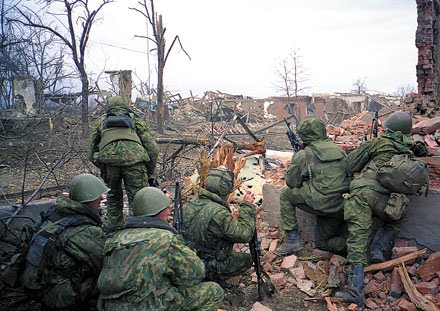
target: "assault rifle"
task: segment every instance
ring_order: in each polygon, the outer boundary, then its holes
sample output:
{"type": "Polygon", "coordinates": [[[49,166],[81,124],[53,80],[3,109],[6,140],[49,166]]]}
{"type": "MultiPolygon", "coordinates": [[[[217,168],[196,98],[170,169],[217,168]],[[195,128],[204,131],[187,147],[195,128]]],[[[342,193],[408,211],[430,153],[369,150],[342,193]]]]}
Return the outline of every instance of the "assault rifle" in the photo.
{"type": "Polygon", "coordinates": [[[250,252],[254,265],[255,270],[257,278],[257,286],[258,300],[261,301],[263,300],[263,290],[267,296],[271,296],[275,291],[275,287],[272,283],[269,276],[266,272],[261,265],[260,258],[260,246],[259,242],[257,238],[257,231],[255,230],[252,240],[249,243],[250,252]]]}
{"type": "Polygon", "coordinates": [[[376,111],[372,120],[371,131],[370,139],[371,139],[378,136],[378,120],[379,118],[378,111],[376,111]]]}
{"type": "Polygon", "coordinates": [[[297,152],[302,149],[302,145],[300,141],[297,136],[292,130],[289,123],[285,117],[284,120],[284,121],[288,129],[286,133],[293,148],[295,152],[297,152]]]}
{"type": "Polygon", "coordinates": [[[173,227],[180,233],[184,232],[183,231],[183,214],[181,198],[181,189],[180,184],[177,180],[175,188],[174,204],[173,215],[173,227]]]}

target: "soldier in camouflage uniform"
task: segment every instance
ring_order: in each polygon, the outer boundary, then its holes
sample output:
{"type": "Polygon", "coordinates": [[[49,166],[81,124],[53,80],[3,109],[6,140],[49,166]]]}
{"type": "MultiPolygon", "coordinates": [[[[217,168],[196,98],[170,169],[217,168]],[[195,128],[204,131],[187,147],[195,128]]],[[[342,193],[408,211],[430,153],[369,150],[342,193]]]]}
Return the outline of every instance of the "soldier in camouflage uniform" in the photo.
{"type": "Polygon", "coordinates": [[[287,238],[281,246],[276,250],[277,254],[284,256],[302,249],[298,229],[298,224],[296,216],[296,208],[318,215],[315,230],[315,243],[318,248],[334,252],[342,252],[346,247],[346,237],[344,237],[343,202],[342,194],[348,191],[349,180],[345,164],[346,153],[327,137],[325,123],[319,119],[311,118],[304,121],[298,128],[298,134],[303,142],[305,148],[294,154],[290,166],[285,175],[287,187],[282,190],[280,198],[281,228],[286,232],[287,238]]]}
{"type": "Polygon", "coordinates": [[[115,96],[110,98],[105,108],[105,114],[97,120],[92,128],[89,151],[89,158],[101,171],[101,176],[111,189],[107,197],[108,201],[108,209],[109,229],[114,230],[122,227],[124,223],[123,210],[123,198],[122,181],[124,182],[129,204],[130,210],[135,193],[144,187],[151,183],[154,174],[158,156],[158,147],[145,122],[131,111],[121,96],[115,96]]]}
{"type": "Polygon", "coordinates": [[[47,213],[43,216],[40,228],[34,235],[27,250],[25,267],[22,277],[22,282],[26,292],[35,298],[41,300],[43,310],[71,310],[85,307],[89,298],[97,298],[98,294],[96,287],[96,282],[102,267],[103,251],[105,240],[104,231],[100,228],[101,222],[98,211],[99,206],[104,194],[109,190],[100,179],[90,174],[83,174],[75,177],[70,186],[70,198],[58,197],[55,206],[49,209],[47,213]]]}
{"type": "Polygon", "coordinates": [[[205,263],[206,271],[206,279],[222,282],[227,279],[240,274],[252,267],[253,262],[250,254],[233,252],[233,243],[248,243],[252,239],[256,226],[256,207],[249,201],[249,197],[245,197],[245,201],[240,204],[238,220],[233,219],[226,197],[233,191],[234,176],[233,172],[224,167],[210,169],[205,182],[205,189],[200,189],[199,195],[186,204],[183,208],[184,237],[194,245],[198,255],[205,263]]]}
{"type": "Polygon", "coordinates": [[[391,195],[391,191],[384,187],[376,178],[376,169],[396,155],[401,154],[409,154],[412,143],[409,137],[412,127],[412,120],[409,114],[401,111],[392,114],[384,121],[383,125],[387,130],[381,134],[381,138],[375,138],[362,144],[347,156],[347,167],[351,173],[360,173],[350,184],[350,192],[344,203],[344,218],[348,225],[349,235],[347,241],[349,269],[348,278],[348,293],[336,294],[347,302],[356,303],[359,307],[364,308],[364,267],[367,263],[367,253],[369,237],[372,232],[373,218],[376,217],[382,221],[383,225],[375,233],[370,248],[371,262],[384,262],[386,254],[391,251],[394,239],[399,230],[401,223],[405,220],[403,212],[400,218],[393,219],[385,212],[388,204],[402,208],[407,204],[408,200],[404,194],[396,193],[391,195]]]}
{"type": "Polygon", "coordinates": [[[209,311],[216,310],[222,301],[224,293],[222,288],[215,282],[201,282],[205,275],[205,271],[203,263],[192,250],[185,245],[176,231],[166,221],[170,213],[170,200],[159,188],[147,187],[142,189],[135,195],[133,207],[134,216],[127,219],[125,229],[118,231],[106,241],[104,253],[104,266],[98,281],[98,287],[100,291],[104,309],[109,311],[140,310],[204,310],[209,311]]]}

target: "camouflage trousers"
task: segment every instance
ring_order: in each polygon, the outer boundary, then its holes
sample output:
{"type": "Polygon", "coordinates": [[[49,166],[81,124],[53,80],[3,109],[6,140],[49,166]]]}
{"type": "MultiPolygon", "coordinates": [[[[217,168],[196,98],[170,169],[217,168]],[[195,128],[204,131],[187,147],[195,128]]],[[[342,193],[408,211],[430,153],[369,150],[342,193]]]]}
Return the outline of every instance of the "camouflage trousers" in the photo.
{"type": "Polygon", "coordinates": [[[148,300],[136,303],[130,301],[129,297],[126,299],[105,300],[104,303],[103,309],[107,311],[130,311],[159,310],[208,311],[217,310],[221,305],[224,295],[224,291],[219,284],[212,282],[203,282],[198,285],[185,288],[178,292],[176,288],[172,288],[162,295],[148,300]]]}
{"type": "Polygon", "coordinates": [[[347,241],[348,260],[350,264],[358,264],[367,265],[367,255],[369,240],[372,230],[374,218],[377,217],[382,221],[384,229],[391,230],[398,232],[402,223],[405,221],[405,216],[398,220],[391,220],[384,214],[384,210],[391,195],[378,192],[372,189],[362,188],[351,192],[349,196],[344,201],[344,219],[348,226],[349,235],[347,241]]]}
{"type": "Polygon", "coordinates": [[[232,252],[223,260],[219,260],[212,258],[203,258],[201,257],[205,264],[206,271],[206,275],[205,279],[212,281],[224,281],[235,276],[243,274],[245,272],[253,266],[252,258],[250,254],[237,252],[232,252]]]}
{"type": "Polygon", "coordinates": [[[144,162],[125,167],[108,165],[101,165],[101,176],[107,185],[111,189],[107,195],[107,211],[109,223],[109,229],[116,229],[124,226],[123,203],[123,194],[122,183],[124,183],[125,188],[128,199],[130,214],[132,213],[132,204],[135,194],[144,187],[148,186],[148,175],[146,166],[144,162]]]}
{"type": "Polygon", "coordinates": [[[301,196],[292,191],[289,187],[285,187],[280,194],[280,220],[281,228],[285,231],[289,231],[298,229],[298,223],[296,215],[296,208],[298,208],[309,213],[316,215],[315,238],[315,246],[320,249],[337,253],[342,252],[346,250],[346,239],[348,235],[347,227],[343,218],[343,209],[339,213],[329,214],[320,213],[308,206],[301,196]]]}

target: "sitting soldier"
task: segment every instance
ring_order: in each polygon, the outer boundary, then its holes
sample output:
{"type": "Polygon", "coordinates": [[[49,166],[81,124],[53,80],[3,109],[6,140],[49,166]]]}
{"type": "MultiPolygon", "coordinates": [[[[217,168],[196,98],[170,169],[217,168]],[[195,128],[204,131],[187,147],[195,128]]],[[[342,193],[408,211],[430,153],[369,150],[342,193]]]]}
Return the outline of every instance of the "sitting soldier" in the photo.
{"type": "Polygon", "coordinates": [[[26,261],[22,280],[26,293],[42,301],[42,310],[79,308],[87,306],[87,300],[99,295],[96,289],[96,283],[102,264],[105,236],[101,227],[101,221],[98,211],[103,195],[109,191],[101,180],[90,174],[82,174],[75,177],[72,181],[69,192],[70,198],[58,197],[55,206],[50,208],[42,217],[42,223],[30,242],[26,256],[26,261]]]}
{"type": "Polygon", "coordinates": [[[204,261],[207,271],[206,275],[207,279],[221,282],[234,276],[241,274],[253,266],[253,262],[250,254],[233,252],[234,243],[246,243],[250,242],[254,234],[256,226],[256,207],[250,202],[254,199],[252,195],[246,195],[240,206],[238,219],[234,219],[226,199],[233,189],[234,179],[234,173],[223,166],[209,170],[205,183],[205,189],[200,189],[199,195],[186,204],[183,208],[184,237],[193,244],[200,258],[204,261]]]}
{"type": "Polygon", "coordinates": [[[103,270],[98,281],[98,287],[101,293],[104,310],[205,310],[209,311],[216,310],[222,301],[224,293],[222,288],[215,282],[201,282],[205,275],[205,271],[203,263],[192,250],[185,245],[176,232],[166,221],[170,214],[169,206],[171,201],[159,188],[147,187],[142,189],[134,196],[133,209],[134,216],[127,219],[125,228],[117,232],[106,241],[104,252],[104,261],[103,270]]]}

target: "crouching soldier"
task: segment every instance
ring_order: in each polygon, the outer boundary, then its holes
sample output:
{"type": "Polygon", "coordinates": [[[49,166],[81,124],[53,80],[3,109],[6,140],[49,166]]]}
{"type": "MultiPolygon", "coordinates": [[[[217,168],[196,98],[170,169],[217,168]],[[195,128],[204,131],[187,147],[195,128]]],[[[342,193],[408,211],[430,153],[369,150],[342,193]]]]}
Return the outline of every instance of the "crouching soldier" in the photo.
{"type": "Polygon", "coordinates": [[[35,234],[30,242],[26,257],[25,267],[22,278],[23,285],[27,293],[37,299],[41,300],[42,310],[78,309],[87,305],[87,301],[91,298],[97,298],[96,282],[102,266],[103,250],[106,236],[100,227],[101,223],[98,211],[100,203],[104,196],[109,190],[100,179],[90,174],[82,174],[75,177],[72,182],[69,190],[70,198],[65,198],[61,196],[57,198],[55,206],[51,208],[42,217],[42,222],[40,228],[35,234]]]}
{"type": "Polygon", "coordinates": [[[246,197],[244,202],[240,204],[239,217],[234,219],[226,199],[233,190],[234,180],[234,173],[223,166],[209,170],[205,183],[205,188],[200,189],[199,195],[186,204],[183,208],[184,230],[183,234],[186,239],[192,242],[200,258],[204,261],[207,272],[207,280],[223,281],[234,276],[241,274],[253,266],[253,262],[250,254],[238,252],[233,252],[234,243],[249,243],[255,231],[256,223],[256,207],[250,202],[252,198],[246,197]]]}
{"type": "Polygon", "coordinates": [[[103,304],[104,310],[203,310],[216,310],[222,301],[224,293],[222,288],[217,283],[211,282],[201,282],[205,275],[205,271],[203,263],[192,250],[185,245],[176,234],[177,232],[166,221],[170,213],[169,206],[172,202],[159,188],[147,187],[142,189],[134,196],[133,209],[134,216],[127,219],[125,229],[119,231],[106,241],[104,252],[104,267],[98,281],[98,286],[103,304]]]}
{"type": "Polygon", "coordinates": [[[346,165],[346,153],[327,137],[325,123],[319,119],[311,118],[306,120],[299,126],[298,133],[304,145],[304,149],[294,154],[290,166],[285,175],[287,187],[282,190],[280,198],[281,228],[285,231],[287,238],[284,242],[275,252],[279,255],[284,256],[301,250],[302,246],[298,231],[298,223],[296,215],[296,208],[318,215],[315,230],[315,243],[317,248],[337,253],[345,252],[346,246],[346,237],[348,233],[344,225],[343,212],[343,193],[348,192],[349,180],[346,165]]]}

